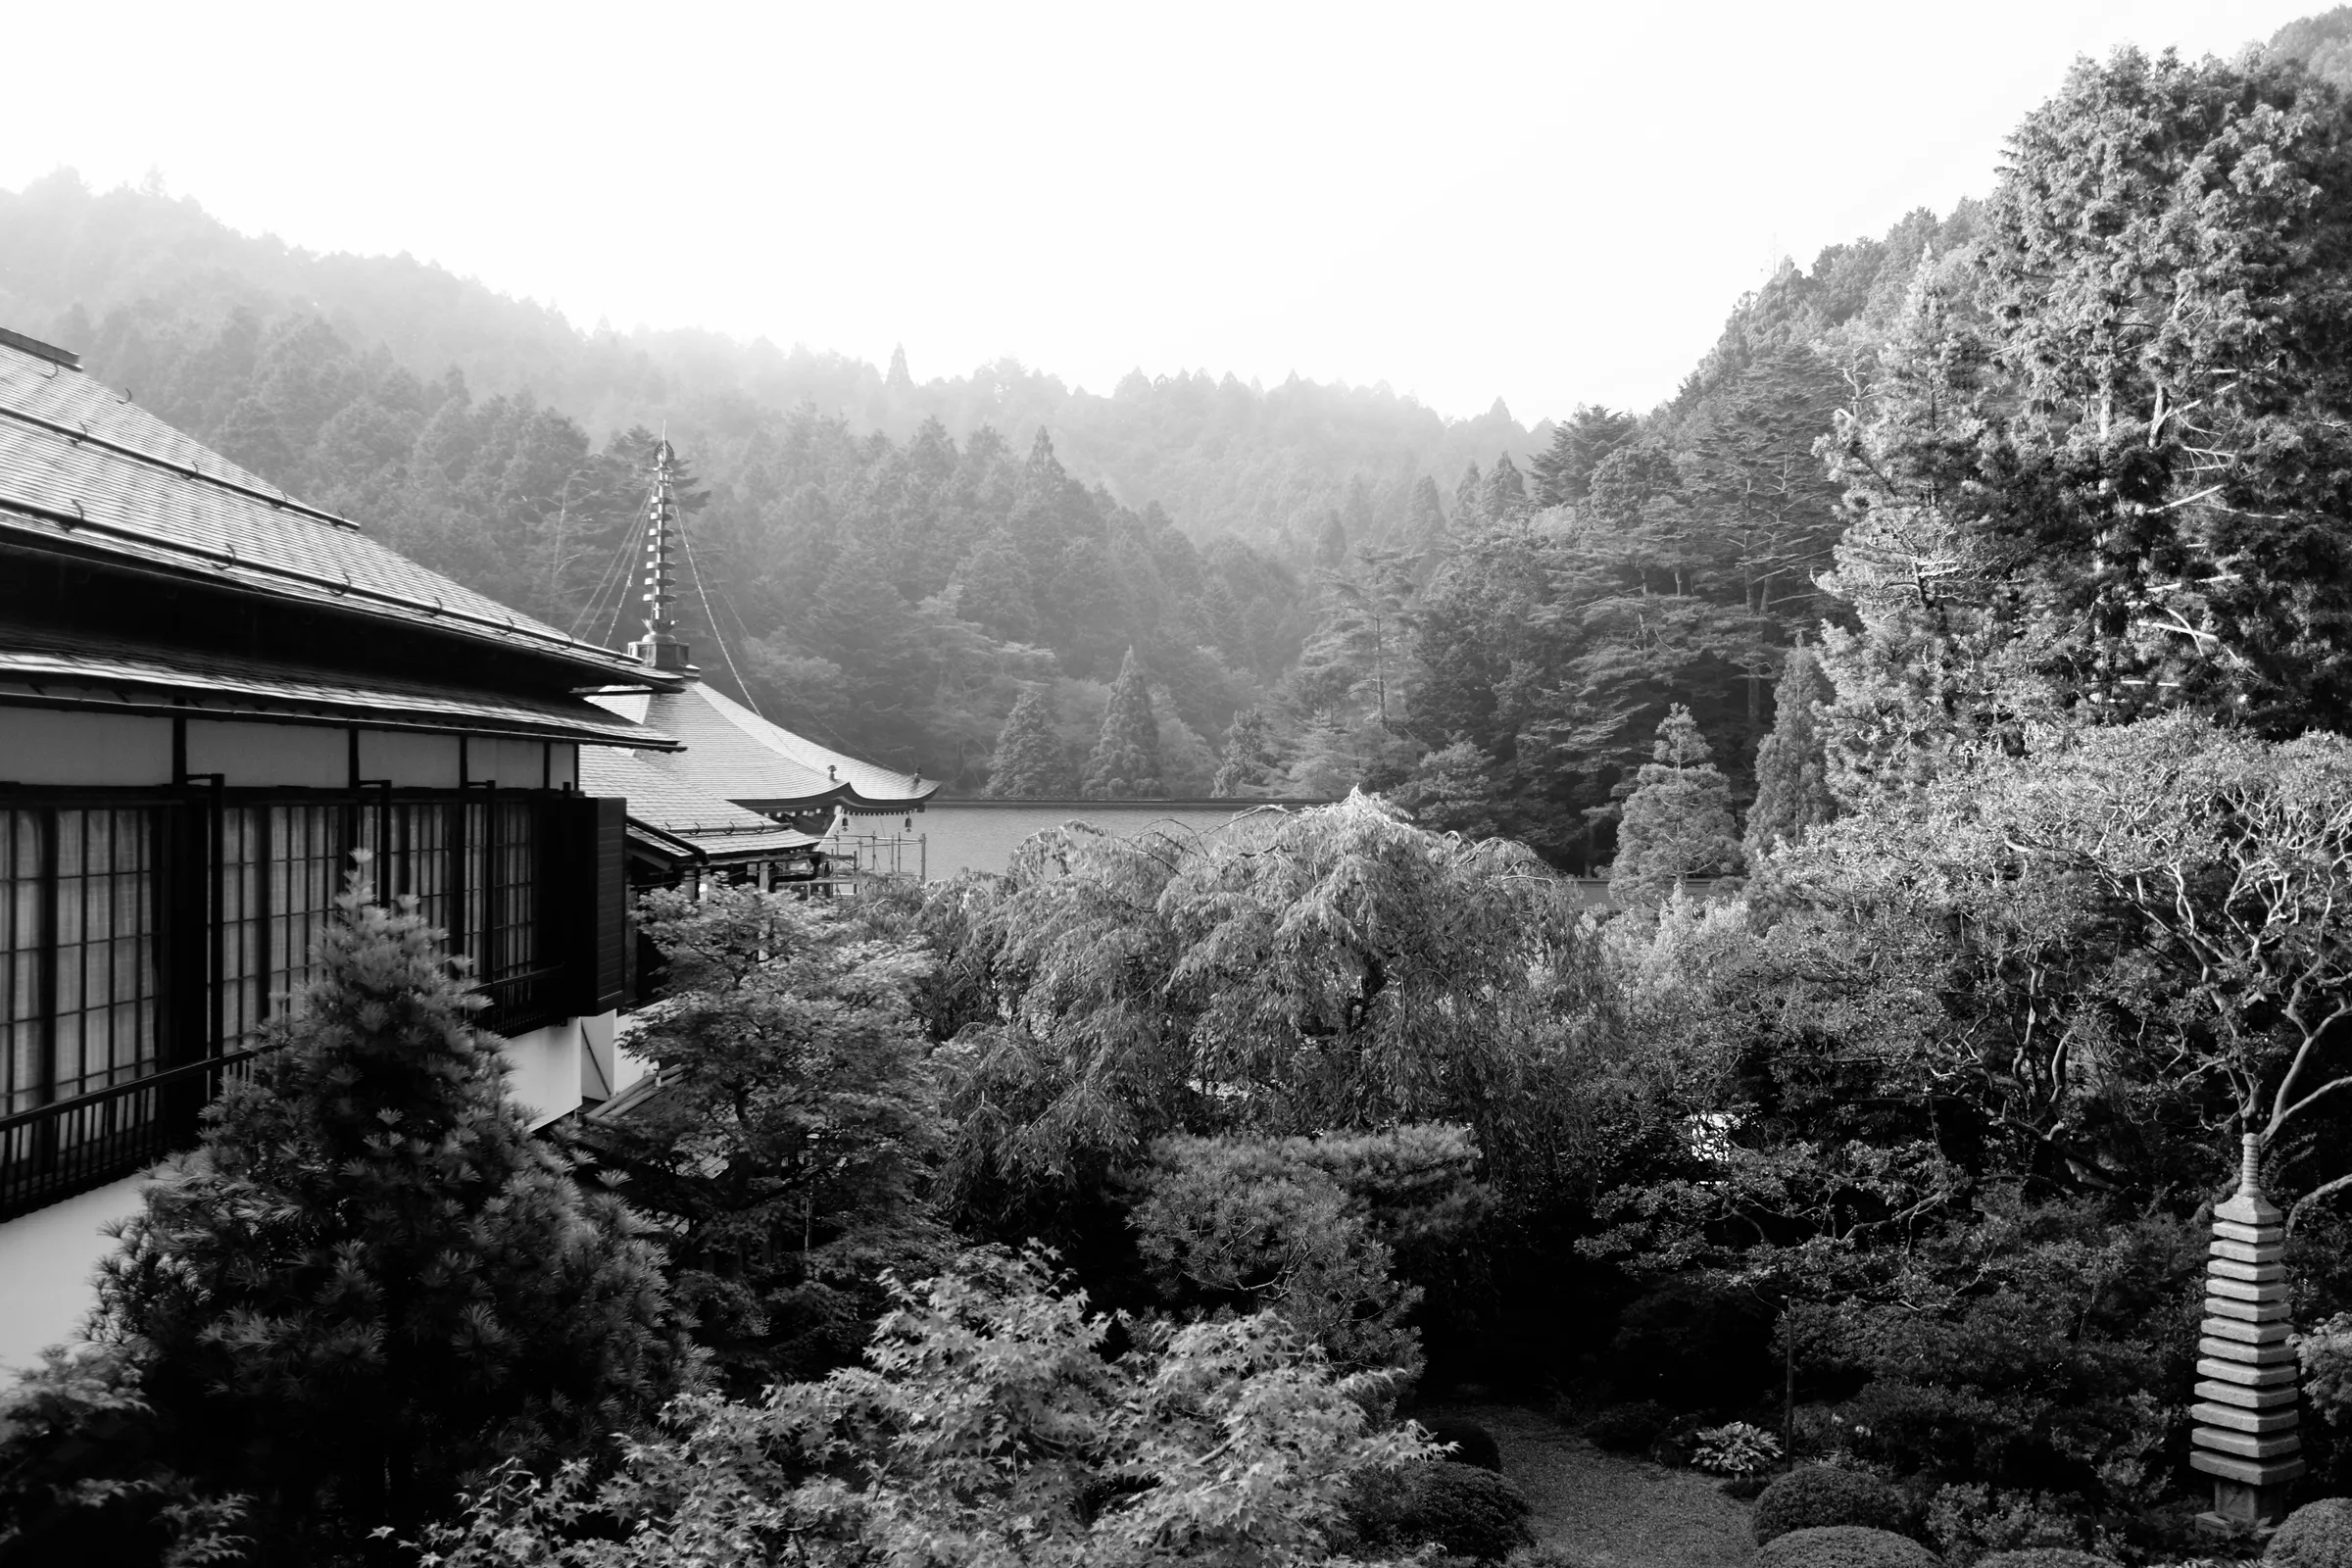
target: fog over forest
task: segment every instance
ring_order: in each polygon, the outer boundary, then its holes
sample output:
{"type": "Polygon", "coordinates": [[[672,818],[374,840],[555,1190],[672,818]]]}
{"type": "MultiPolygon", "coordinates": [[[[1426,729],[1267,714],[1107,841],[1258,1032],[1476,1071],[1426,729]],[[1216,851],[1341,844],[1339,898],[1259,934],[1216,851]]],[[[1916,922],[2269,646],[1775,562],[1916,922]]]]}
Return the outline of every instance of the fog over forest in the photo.
{"type": "MultiPolygon", "coordinates": [[[[49,1348],[0,1377],[0,1567],[519,1568],[2352,1568],[2352,4],[2214,56],[2128,46],[2049,67],[1979,190],[1774,267],[1742,297],[1686,302],[1722,330],[1657,406],[1442,413],[1392,389],[1147,367],[1100,389],[1006,360],[968,370],[691,331],[592,329],[409,257],[316,255],[235,231],[161,180],[103,190],[61,169],[0,199],[0,1325],[49,1348]],[[1011,821],[991,864],[895,859],[941,786],[959,817],[1011,821]],[[622,654],[544,636],[457,586],[617,649],[671,564],[699,687],[664,631],[622,654]],[[364,531],[255,485],[166,424],[364,531]],[[674,509],[683,544],[641,574],[674,509]]],[[[1943,65],[1886,47],[1873,67],[1908,80],[1943,65]]]]}

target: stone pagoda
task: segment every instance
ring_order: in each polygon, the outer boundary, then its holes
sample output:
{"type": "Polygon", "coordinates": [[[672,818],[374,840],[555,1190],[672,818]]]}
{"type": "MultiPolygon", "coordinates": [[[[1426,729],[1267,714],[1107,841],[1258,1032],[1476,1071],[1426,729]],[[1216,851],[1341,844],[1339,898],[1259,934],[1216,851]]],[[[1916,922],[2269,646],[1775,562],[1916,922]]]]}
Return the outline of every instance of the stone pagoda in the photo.
{"type": "Polygon", "coordinates": [[[2215,1209],[2195,1389],[2191,1466],[2214,1477],[2215,1507],[2198,1521],[2211,1532],[2233,1535],[2274,1526],[2285,1516],[2288,1485],[2306,1469],[2297,1429],[2298,1367],[2289,1333],[2283,1216],[2260,1192],[2258,1178],[2259,1137],[2243,1137],[2241,1179],[2236,1194],[2215,1209]]]}

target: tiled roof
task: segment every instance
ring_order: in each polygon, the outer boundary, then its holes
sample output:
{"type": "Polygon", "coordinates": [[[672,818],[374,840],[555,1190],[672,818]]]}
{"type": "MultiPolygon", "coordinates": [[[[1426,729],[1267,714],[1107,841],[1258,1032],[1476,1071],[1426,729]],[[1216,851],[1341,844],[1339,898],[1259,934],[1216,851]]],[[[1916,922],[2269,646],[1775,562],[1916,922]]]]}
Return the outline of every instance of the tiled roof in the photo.
{"type": "Polygon", "coordinates": [[[701,845],[758,839],[760,848],[794,849],[820,842],[817,836],[783,827],[756,812],[703,792],[671,769],[623,751],[600,749],[582,754],[579,766],[580,787],[590,795],[626,798],[630,819],[701,845]]]}
{"type": "Polygon", "coordinates": [[[803,809],[831,805],[846,794],[846,786],[775,754],[730,723],[701,696],[709,688],[692,681],[682,692],[603,696],[591,699],[618,714],[635,717],[677,738],[688,750],[676,759],[678,776],[701,793],[765,809],[803,809]]]}
{"type": "Polygon", "coordinates": [[[256,716],[365,723],[375,726],[573,741],[592,747],[671,748],[675,742],[582,699],[562,694],[533,699],[506,691],[475,691],[439,682],[430,685],[142,645],[118,639],[98,640],[0,623],[0,703],[163,710],[193,716],[256,716]]]}
{"type": "Polygon", "coordinates": [[[427,569],[365,535],[356,524],[309,507],[172,427],[87,374],[0,342],[0,537],[24,534],[256,591],[430,627],[448,634],[527,650],[580,666],[581,684],[630,677],[662,680],[617,652],[587,645],[427,569]]]}
{"type": "Polygon", "coordinates": [[[853,810],[899,811],[912,808],[936,793],[941,784],[867,763],[821,746],[759,716],[701,681],[690,681],[680,691],[608,696],[595,699],[614,712],[641,720],[684,742],[687,751],[661,763],[708,794],[767,809],[810,807],[838,802],[853,810]]]}

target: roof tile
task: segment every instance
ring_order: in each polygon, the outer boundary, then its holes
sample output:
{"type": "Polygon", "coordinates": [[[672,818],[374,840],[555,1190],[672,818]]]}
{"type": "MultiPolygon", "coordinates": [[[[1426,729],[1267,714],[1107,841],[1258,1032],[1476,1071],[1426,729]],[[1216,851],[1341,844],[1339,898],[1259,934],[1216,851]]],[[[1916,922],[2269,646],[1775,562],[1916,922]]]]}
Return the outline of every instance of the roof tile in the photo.
{"type": "Polygon", "coordinates": [[[356,524],[315,510],[183,434],[87,375],[0,343],[0,529],[74,541],[83,548],[207,575],[265,592],[315,601],[538,652],[586,666],[582,679],[630,675],[661,680],[614,651],[583,643],[440,575],[365,535],[356,524]]]}

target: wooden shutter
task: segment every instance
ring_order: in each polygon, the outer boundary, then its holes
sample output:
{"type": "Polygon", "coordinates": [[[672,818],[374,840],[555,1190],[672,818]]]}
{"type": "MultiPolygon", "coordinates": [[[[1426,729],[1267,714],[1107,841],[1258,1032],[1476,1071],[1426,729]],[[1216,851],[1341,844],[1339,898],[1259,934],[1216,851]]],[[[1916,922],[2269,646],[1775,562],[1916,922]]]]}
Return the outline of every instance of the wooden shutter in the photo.
{"type": "Polygon", "coordinates": [[[575,797],[565,803],[568,808],[564,847],[570,909],[564,965],[566,973],[567,1010],[575,1015],[594,1015],[619,1006],[626,998],[627,898],[625,840],[626,802],[619,798],[575,797]]]}

